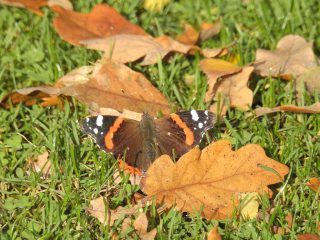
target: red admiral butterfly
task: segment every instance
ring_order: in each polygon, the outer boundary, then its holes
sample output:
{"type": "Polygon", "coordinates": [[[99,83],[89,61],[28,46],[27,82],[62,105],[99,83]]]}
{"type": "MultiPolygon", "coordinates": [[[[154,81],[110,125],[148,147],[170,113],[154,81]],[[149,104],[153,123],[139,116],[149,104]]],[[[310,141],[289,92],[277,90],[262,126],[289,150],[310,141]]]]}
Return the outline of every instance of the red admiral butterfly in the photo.
{"type": "Polygon", "coordinates": [[[89,117],[83,120],[82,127],[83,132],[93,137],[96,142],[104,151],[113,153],[116,156],[125,156],[125,160],[128,165],[136,167],[145,171],[157,157],[163,154],[167,154],[171,156],[179,157],[195,146],[199,144],[205,132],[213,127],[216,120],[216,115],[208,111],[196,110],[190,110],[171,114],[158,119],[151,117],[148,113],[144,113],[140,122],[126,118],[106,115],[104,116],[100,115],[93,117],[89,117]]]}

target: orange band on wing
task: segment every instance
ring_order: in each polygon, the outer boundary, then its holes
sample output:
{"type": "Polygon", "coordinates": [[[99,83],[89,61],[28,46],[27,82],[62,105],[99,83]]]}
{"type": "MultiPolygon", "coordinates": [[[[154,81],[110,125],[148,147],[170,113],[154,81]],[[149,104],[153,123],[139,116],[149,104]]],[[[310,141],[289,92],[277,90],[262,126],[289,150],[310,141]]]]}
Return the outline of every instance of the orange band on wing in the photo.
{"type": "Polygon", "coordinates": [[[114,133],[116,132],[122,123],[123,122],[123,118],[122,117],[118,117],[115,121],[114,123],[109,129],[107,133],[104,138],[105,143],[105,147],[110,150],[114,147],[113,140],[114,133]]]}
{"type": "Polygon", "coordinates": [[[185,143],[188,145],[192,145],[194,142],[194,135],[190,128],[185,124],[177,114],[173,113],[170,115],[173,121],[182,129],[183,129],[184,133],[185,133],[186,137],[185,143]]]}

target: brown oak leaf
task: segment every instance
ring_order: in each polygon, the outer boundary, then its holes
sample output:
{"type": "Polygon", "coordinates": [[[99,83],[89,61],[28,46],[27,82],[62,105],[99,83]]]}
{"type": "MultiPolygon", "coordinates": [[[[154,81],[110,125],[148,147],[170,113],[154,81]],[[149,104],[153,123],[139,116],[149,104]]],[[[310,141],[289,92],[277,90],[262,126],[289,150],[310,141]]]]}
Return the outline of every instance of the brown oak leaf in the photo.
{"type": "Polygon", "coordinates": [[[181,211],[192,213],[202,210],[201,214],[207,219],[224,219],[230,217],[234,209],[239,203],[237,199],[239,194],[249,192],[268,192],[271,196],[271,190],[266,186],[283,181],[283,177],[289,172],[287,166],[269,158],[265,154],[264,150],[258,145],[252,144],[245,146],[236,151],[232,151],[229,142],[225,140],[221,140],[211,144],[201,151],[196,147],[184,155],[175,164],[168,155],[164,155],[155,160],[155,161],[148,170],[145,178],[142,184],[142,189],[150,198],[154,197],[158,203],[163,203],[168,207],[174,206],[181,211]]]}
{"type": "Polygon", "coordinates": [[[300,240],[320,240],[320,236],[315,234],[307,233],[303,233],[305,234],[301,234],[297,235],[297,239],[300,240]]]}
{"type": "Polygon", "coordinates": [[[307,70],[316,66],[317,65],[314,53],[312,49],[312,43],[308,42],[303,38],[297,35],[288,35],[279,40],[275,51],[271,51],[262,49],[257,49],[256,55],[255,72],[262,76],[268,76],[281,77],[285,79],[289,80],[293,77],[297,77],[298,76],[307,70]]]}

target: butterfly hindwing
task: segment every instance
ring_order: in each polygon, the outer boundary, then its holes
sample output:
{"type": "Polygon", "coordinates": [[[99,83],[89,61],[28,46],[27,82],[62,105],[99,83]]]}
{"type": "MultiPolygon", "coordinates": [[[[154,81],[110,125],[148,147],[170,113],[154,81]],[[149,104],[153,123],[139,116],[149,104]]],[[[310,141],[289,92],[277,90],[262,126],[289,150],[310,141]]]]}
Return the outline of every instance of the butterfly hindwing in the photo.
{"type": "Polygon", "coordinates": [[[157,129],[156,133],[157,141],[159,145],[160,152],[163,154],[167,154],[171,155],[174,151],[177,157],[182,155],[190,149],[195,146],[199,144],[204,134],[208,129],[213,128],[216,118],[214,114],[207,111],[195,110],[185,111],[171,114],[168,116],[155,120],[157,129]]]}

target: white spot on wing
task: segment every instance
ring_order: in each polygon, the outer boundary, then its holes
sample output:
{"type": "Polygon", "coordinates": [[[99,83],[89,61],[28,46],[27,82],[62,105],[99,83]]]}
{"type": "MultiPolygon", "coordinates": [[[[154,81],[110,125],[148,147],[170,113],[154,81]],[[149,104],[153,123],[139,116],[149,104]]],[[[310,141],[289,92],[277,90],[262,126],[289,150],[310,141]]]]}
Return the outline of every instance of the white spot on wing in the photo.
{"type": "Polygon", "coordinates": [[[98,115],[96,119],[96,125],[100,127],[102,126],[103,122],[103,116],[102,115],[98,115]]]}
{"type": "Polygon", "coordinates": [[[198,121],[199,119],[199,118],[198,114],[196,110],[191,110],[192,119],[195,121],[198,121]]]}
{"type": "Polygon", "coordinates": [[[201,130],[203,126],[203,123],[200,122],[199,124],[198,122],[198,126],[201,130]]]}
{"type": "Polygon", "coordinates": [[[98,133],[98,129],[96,128],[94,128],[93,131],[96,135],[98,133]]]}
{"type": "Polygon", "coordinates": [[[87,124],[90,120],[89,118],[86,118],[86,119],[87,124]]]}
{"type": "Polygon", "coordinates": [[[208,115],[208,110],[207,110],[204,112],[207,117],[208,115]]]}

